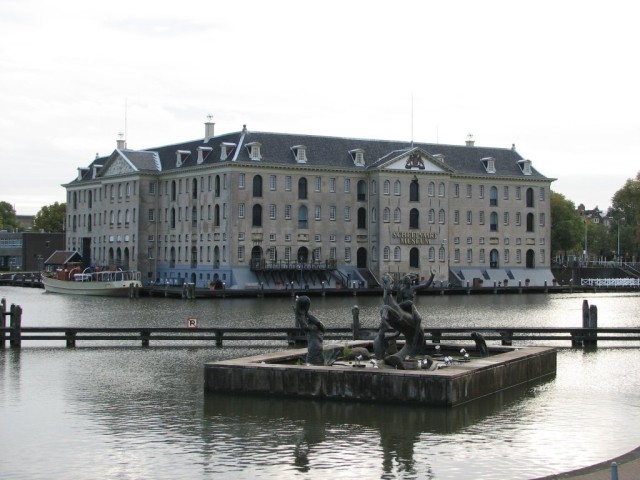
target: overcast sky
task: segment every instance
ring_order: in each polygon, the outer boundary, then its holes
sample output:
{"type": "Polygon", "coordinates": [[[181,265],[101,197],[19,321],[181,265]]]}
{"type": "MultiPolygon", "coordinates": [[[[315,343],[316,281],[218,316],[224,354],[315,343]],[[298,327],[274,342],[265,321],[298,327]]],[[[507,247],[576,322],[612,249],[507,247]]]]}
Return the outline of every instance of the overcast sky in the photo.
{"type": "Polygon", "coordinates": [[[217,133],[239,131],[245,123],[250,130],[396,140],[463,144],[471,132],[478,146],[515,148],[543,174],[556,179],[551,188],[576,203],[606,210],[614,193],[640,170],[640,68],[638,62],[639,30],[633,2],[405,1],[202,1],[160,2],[154,1],[0,0],[0,200],[13,204],[18,214],[35,214],[42,206],[66,201],[62,184],[73,180],[78,167],[88,165],[97,154],[110,155],[120,132],[126,133],[128,148],[142,149],[201,138],[208,113],[213,115],[217,133]]]}

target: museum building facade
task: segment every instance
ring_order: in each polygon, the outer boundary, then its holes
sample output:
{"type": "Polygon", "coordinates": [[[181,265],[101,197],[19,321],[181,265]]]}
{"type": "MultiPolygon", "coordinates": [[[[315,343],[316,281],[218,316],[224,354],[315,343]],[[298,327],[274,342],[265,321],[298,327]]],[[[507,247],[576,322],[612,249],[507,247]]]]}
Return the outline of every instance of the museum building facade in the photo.
{"type": "Polygon", "coordinates": [[[550,186],[553,180],[542,175],[514,149],[478,147],[469,139],[464,146],[291,134],[241,131],[215,136],[213,122],[207,122],[203,139],[143,150],[128,149],[122,139],[110,156],[96,158],[86,167],[79,168],[76,179],[64,185],[67,192],[66,249],[80,251],[87,265],[140,270],[148,282],[179,284],[188,282],[202,288],[214,284],[230,288],[288,288],[374,285],[386,272],[398,277],[411,273],[423,278],[435,270],[436,282],[461,285],[482,282],[487,286],[507,281],[542,285],[553,280],[550,269],[550,186]]]}

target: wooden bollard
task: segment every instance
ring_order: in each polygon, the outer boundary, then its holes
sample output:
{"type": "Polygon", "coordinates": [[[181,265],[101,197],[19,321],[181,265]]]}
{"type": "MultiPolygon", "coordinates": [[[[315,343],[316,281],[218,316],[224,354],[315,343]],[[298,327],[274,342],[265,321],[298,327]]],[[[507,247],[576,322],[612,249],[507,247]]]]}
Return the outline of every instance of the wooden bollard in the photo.
{"type": "Polygon", "coordinates": [[[11,317],[10,324],[11,331],[10,334],[10,346],[14,348],[21,348],[21,319],[22,309],[20,306],[12,304],[10,308],[11,317]]]}
{"type": "Polygon", "coordinates": [[[149,347],[150,337],[150,331],[148,330],[142,330],[140,334],[142,343],[142,347],[149,347]]]}
{"type": "MultiPolygon", "coordinates": [[[[593,305],[589,307],[588,301],[584,299],[583,304],[583,328],[590,329],[597,329],[597,306],[593,305]]],[[[597,332],[593,331],[588,333],[583,343],[584,348],[597,348],[597,332]]]]}
{"type": "Polygon", "coordinates": [[[68,331],[66,332],[65,333],[66,343],[66,347],[68,348],[72,348],[76,347],[76,332],[74,331],[68,331]]]}
{"type": "MultiPolygon", "coordinates": [[[[0,302],[0,328],[6,328],[6,299],[2,298],[0,302]]],[[[5,348],[6,334],[3,329],[0,333],[0,348],[5,348]]]]}
{"type": "Polygon", "coordinates": [[[356,304],[352,309],[353,325],[352,323],[353,331],[353,340],[357,340],[360,339],[360,325],[359,312],[359,308],[356,304]]]}

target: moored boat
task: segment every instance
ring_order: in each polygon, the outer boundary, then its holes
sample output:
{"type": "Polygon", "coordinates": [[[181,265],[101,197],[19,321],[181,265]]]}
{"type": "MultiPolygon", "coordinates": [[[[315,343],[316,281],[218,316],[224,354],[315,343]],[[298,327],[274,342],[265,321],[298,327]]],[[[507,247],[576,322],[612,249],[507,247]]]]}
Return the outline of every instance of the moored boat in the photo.
{"type": "Polygon", "coordinates": [[[128,296],[132,291],[142,287],[141,274],[139,271],[108,270],[100,271],[91,271],[91,269],[85,269],[82,273],[78,267],[70,270],[58,270],[52,274],[43,274],[42,281],[46,292],[64,294],[83,295],[106,296],[128,296]]]}

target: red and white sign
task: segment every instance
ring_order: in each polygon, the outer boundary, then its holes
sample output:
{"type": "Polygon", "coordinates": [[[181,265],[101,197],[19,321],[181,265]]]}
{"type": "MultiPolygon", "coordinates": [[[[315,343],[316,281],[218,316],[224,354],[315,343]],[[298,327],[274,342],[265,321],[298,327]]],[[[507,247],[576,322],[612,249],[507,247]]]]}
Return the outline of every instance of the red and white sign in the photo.
{"type": "Polygon", "coordinates": [[[190,328],[198,328],[198,321],[196,317],[188,317],[187,320],[187,327],[190,328]]]}

